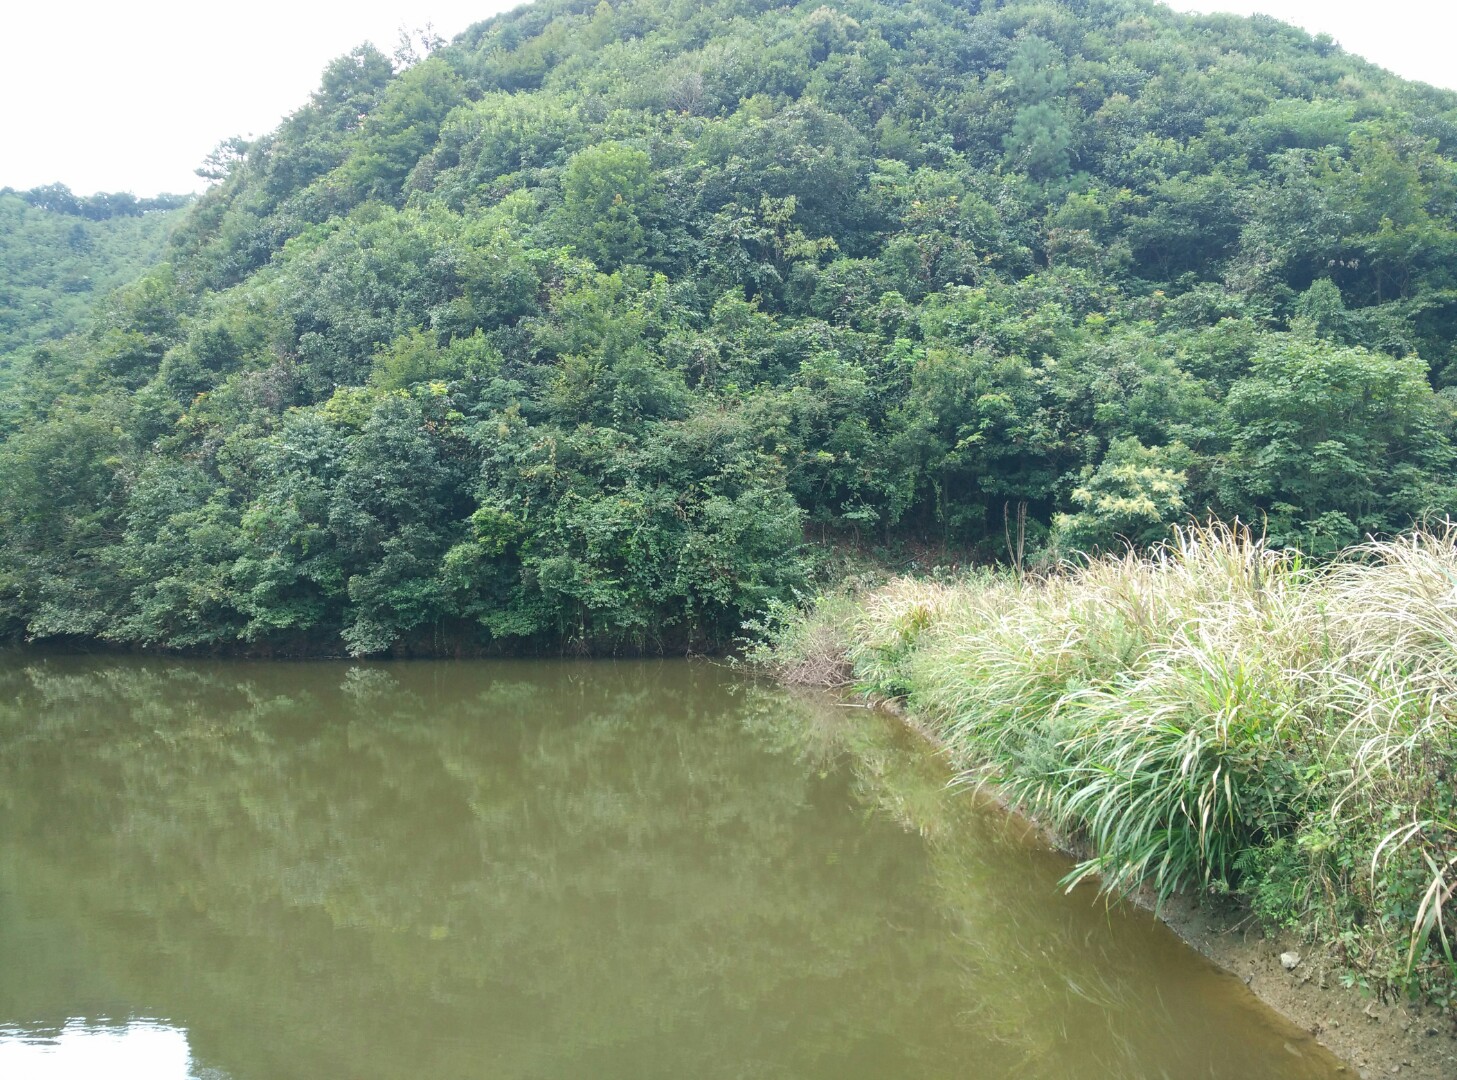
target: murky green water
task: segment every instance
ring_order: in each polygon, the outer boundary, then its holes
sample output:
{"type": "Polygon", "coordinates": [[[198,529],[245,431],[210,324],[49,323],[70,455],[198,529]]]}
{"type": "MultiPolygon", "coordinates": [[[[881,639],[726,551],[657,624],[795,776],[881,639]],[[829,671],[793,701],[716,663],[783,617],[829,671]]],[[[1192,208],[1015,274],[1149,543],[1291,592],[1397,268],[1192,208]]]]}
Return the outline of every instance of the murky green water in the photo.
{"type": "Polygon", "coordinates": [[[1329,1077],[1336,1063],[1139,912],[1108,911],[1085,894],[1064,897],[1054,883],[1067,866],[998,815],[946,790],[943,767],[915,740],[881,715],[757,685],[711,665],[680,663],[227,664],[23,656],[0,659],[0,1075],[9,1080],[97,1076],[225,1080],[449,1078],[728,1078],[1329,1077]]]}

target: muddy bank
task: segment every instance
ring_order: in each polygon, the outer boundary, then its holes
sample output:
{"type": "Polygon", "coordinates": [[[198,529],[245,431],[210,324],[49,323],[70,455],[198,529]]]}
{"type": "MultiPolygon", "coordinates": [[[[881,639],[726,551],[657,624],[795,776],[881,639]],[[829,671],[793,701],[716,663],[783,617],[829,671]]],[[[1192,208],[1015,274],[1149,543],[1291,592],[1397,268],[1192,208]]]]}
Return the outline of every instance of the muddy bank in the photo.
{"type": "Polygon", "coordinates": [[[1270,936],[1254,923],[1248,913],[1232,902],[1203,901],[1183,895],[1164,905],[1159,915],[1184,941],[1227,971],[1241,978],[1259,999],[1313,1035],[1363,1077],[1403,1076],[1418,1080],[1451,1080],[1457,1076],[1457,1024],[1436,1009],[1390,998],[1385,1002],[1359,987],[1342,985],[1343,966],[1328,951],[1285,935],[1270,936]],[[1281,955],[1296,953],[1301,960],[1291,971],[1282,966],[1281,955]]]}

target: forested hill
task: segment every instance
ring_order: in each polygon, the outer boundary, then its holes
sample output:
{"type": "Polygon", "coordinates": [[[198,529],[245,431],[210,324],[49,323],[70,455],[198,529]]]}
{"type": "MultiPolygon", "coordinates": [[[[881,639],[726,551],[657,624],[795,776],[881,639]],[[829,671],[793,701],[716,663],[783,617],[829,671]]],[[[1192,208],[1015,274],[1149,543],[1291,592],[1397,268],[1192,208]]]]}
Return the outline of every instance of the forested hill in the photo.
{"type": "Polygon", "coordinates": [[[1183,16],[1143,0],[845,1],[777,6],[747,0],[545,0],[475,26],[446,47],[399,67],[366,46],[330,64],[315,95],[266,138],[223,143],[210,163],[220,180],[175,233],[168,262],[117,294],[87,331],[34,353],[5,402],[0,469],[0,606],[12,633],[180,647],[373,652],[456,648],[706,648],[729,642],[746,616],[805,583],[822,539],[1002,557],[1024,513],[1028,548],[1073,549],[1156,538],[1191,513],[1267,521],[1271,538],[1319,552],[1455,508],[1452,390],[1457,380],[1457,96],[1398,80],[1324,41],[1267,19],[1183,16]]]}
{"type": "Polygon", "coordinates": [[[6,353],[34,342],[61,336],[83,327],[97,300],[115,288],[134,279],[162,258],[169,229],[191,197],[166,195],[142,200],[128,193],[100,193],[90,196],[76,196],[61,184],[21,192],[0,188],[0,379],[6,353]]]}

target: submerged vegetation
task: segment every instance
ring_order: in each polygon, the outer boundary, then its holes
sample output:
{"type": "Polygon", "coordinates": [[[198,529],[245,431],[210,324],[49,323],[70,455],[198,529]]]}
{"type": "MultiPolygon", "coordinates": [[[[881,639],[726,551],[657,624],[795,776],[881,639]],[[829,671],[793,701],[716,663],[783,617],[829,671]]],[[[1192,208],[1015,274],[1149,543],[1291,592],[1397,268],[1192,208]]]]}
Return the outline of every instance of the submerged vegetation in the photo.
{"type": "Polygon", "coordinates": [[[112,296],[77,334],[0,359],[0,630],[9,635],[185,649],[336,653],[722,649],[746,617],[813,581],[819,541],[943,551],[984,563],[1053,544],[1066,549],[1155,542],[1189,514],[1268,521],[1272,541],[1322,553],[1457,509],[1453,431],[1457,356],[1457,95],[1398,80],[1333,45],[1268,19],[1180,15],[1147,0],[850,0],[783,5],[762,0],[543,0],[479,24],[423,58],[359,48],[329,65],[315,94],[268,136],[222,142],[205,167],[217,183],[179,222],[162,263],[112,296]]]}
{"type": "Polygon", "coordinates": [[[903,578],[772,613],[758,656],[791,680],[848,686],[899,699],[942,740],[969,777],[989,780],[1054,826],[1087,853],[1070,880],[1096,875],[1113,892],[1149,886],[1161,897],[1184,888],[1237,893],[1267,922],[1294,929],[1331,946],[1352,971],[1382,990],[1402,986],[1451,1006],[1457,993],[1457,526],[1352,548],[1334,561],[1313,563],[1236,528],[1193,529],[1152,550],[1079,561],[1034,574],[980,573],[935,580],[903,578]]]}

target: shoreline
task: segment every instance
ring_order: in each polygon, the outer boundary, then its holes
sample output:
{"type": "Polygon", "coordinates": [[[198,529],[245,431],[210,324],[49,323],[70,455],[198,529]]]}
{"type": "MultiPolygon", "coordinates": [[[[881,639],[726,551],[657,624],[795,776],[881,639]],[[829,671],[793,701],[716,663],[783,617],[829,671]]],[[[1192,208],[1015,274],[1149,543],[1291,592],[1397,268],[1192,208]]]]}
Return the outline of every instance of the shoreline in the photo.
{"type": "MultiPolygon", "coordinates": [[[[1147,887],[1125,898],[1170,929],[1179,939],[1224,972],[1241,980],[1257,1000],[1312,1036],[1358,1077],[1402,1076],[1417,1080],[1448,1080],[1457,1075],[1457,1023],[1430,1007],[1405,1000],[1383,1000],[1375,993],[1341,983],[1342,964],[1318,943],[1301,942],[1294,934],[1271,934],[1260,926],[1252,913],[1233,899],[1203,898],[1180,892],[1160,905],[1147,887]],[[1302,957],[1294,970],[1284,970],[1280,956],[1293,951],[1302,957]]],[[[957,771],[969,768],[932,726],[908,708],[903,700],[869,693],[864,700],[925,741],[957,771]]],[[[981,788],[1000,812],[1024,823],[1048,844],[1071,859],[1079,858],[1079,848],[1042,820],[1011,804],[993,783],[981,788]]]]}
{"type": "Polygon", "coordinates": [[[1393,1031],[1441,1040],[1457,1031],[1457,973],[1452,928],[1457,926],[1457,792],[1457,652],[1457,523],[1362,545],[1320,561],[1270,546],[1247,528],[1217,524],[1180,529],[1163,545],[1054,564],[1032,575],[986,569],[933,577],[902,576],[821,593],[808,604],[775,612],[751,658],[785,681],[899,699],[965,777],[995,781],[994,797],[1030,810],[1074,859],[1063,884],[1090,883],[1115,896],[1199,896],[1199,917],[1170,914],[1166,921],[1305,1029],[1321,1033],[1359,1068],[1457,1077],[1452,1050],[1419,1045],[1389,1032],[1353,1039],[1396,1007],[1393,1031]],[[1230,941],[1256,919],[1270,931],[1261,954],[1230,941]],[[1310,990],[1334,982],[1356,992],[1354,1013],[1310,990]]]}

